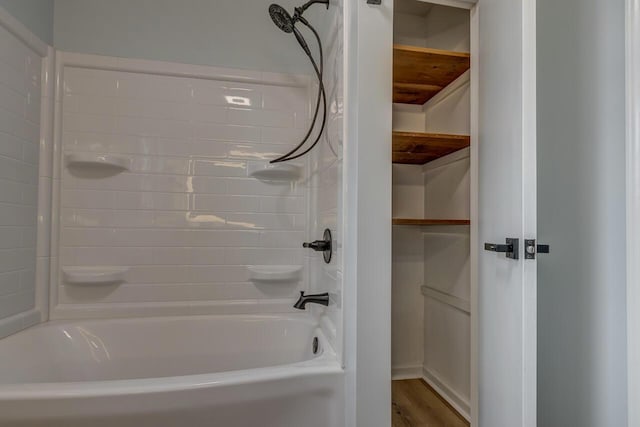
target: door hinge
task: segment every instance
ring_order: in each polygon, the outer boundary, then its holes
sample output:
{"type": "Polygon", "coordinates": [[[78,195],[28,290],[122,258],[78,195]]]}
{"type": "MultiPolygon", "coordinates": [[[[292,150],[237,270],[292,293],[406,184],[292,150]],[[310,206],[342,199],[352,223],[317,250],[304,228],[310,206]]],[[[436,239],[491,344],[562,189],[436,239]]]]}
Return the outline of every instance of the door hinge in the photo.
{"type": "Polygon", "coordinates": [[[550,251],[550,245],[536,245],[536,239],[525,239],[525,259],[536,259],[536,253],[543,253],[548,254],[550,251]]]}

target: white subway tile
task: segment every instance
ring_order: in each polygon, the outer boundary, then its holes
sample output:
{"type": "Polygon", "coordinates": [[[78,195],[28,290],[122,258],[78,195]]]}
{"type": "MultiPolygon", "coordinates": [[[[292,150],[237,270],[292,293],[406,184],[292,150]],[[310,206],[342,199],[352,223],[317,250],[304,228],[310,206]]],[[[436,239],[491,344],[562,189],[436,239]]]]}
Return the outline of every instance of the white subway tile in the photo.
{"type": "Polygon", "coordinates": [[[190,165],[191,161],[186,158],[170,158],[166,157],[138,156],[133,158],[133,161],[131,171],[135,173],[169,174],[172,175],[185,175],[189,174],[190,165]]]}
{"type": "Polygon", "coordinates": [[[11,134],[3,132],[0,128],[0,156],[9,157],[16,160],[22,160],[23,156],[23,146],[27,145],[17,137],[11,134]]]}
{"type": "Polygon", "coordinates": [[[162,119],[183,121],[187,121],[191,119],[190,108],[188,104],[184,103],[161,101],[152,101],[137,99],[119,98],[113,101],[116,107],[114,114],[121,116],[126,116],[144,118],[162,119]]]}
{"type": "MultiPolygon", "coordinates": [[[[262,90],[263,94],[263,102],[262,107],[265,109],[282,110],[294,112],[308,112],[310,99],[309,101],[308,89],[304,87],[267,86],[264,86],[262,90]]],[[[314,92],[314,102],[316,95],[314,92]]]]}
{"type": "Polygon", "coordinates": [[[39,145],[27,143],[22,144],[23,151],[22,156],[22,160],[27,163],[31,165],[38,166],[39,168],[39,161],[40,149],[39,145]]]}
{"type": "Polygon", "coordinates": [[[279,144],[292,145],[300,143],[308,130],[306,129],[297,129],[275,128],[263,127],[265,128],[261,128],[261,137],[260,141],[264,143],[279,144]]]}
{"type": "Polygon", "coordinates": [[[188,108],[189,118],[195,122],[214,123],[228,123],[228,109],[224,107],[215,105],[191,104],[188,108]]]}
{"type": "Polygon", "coordinates": [[[116,129],[116,122],[114,117],[109,116],[90,115],[75,113],[64,114],[63,123],[63,130],[66,132],[81,132],[104,133],[114,133],[116,129]]]}
{"type": "Polygon", "coordinates": [[[9,227],[5,226],[0,228],[0,249],[9,249],[21,247],[22,237],[22,233],[20,228],[14,227],[9,227]]]}
{"type": "Polygon", "coordinates": [[[35,226],[37,213],[36,212],[36,208],[33,206],[15,205],[3,203],[0,203],[0,226],[35,226]]]}
{"type": "Polygon", "coordinates": [[[202,159],[196,159],[191,160],[192,172],[195,175],[208,176],[231,177],[241,177],[246,176],[247,167],[246,162],[240,161],[224,160],[202,159]]]}
{"type": "Polygon", "coordinates": [[[224,258],[225,253],[228,249],[224,248],[206,247],[195,248],[191,247],[178,247],[176,248],[168,247],[152,249],[153,264],[160,265],[225,265],[224,258]]]}
{"type": "Polygon", "coordinates": [[[18,204],[22,202],[22,196],[23,188],[24,184],[18,182],[5,179],[0,179],[0,202],[10,203],[14,204],[18,204]]]}
{"type": "Polygon", "coordinates": [[[0,297],[0,312],[4,318],[12,316],[22,312],[24,312],[34,308],[35,302],[35,292],[31,289],[26,291],[22,291],[4,296],[0,297]]]}
{"type": "Polygon", "coordinates": [[[198,139],[179,144],[177,144],[173,141],[167,141],[161,140],[160,145],[158,149],[158,153],[164,155],[171,155],[191,157],[225,158],[227,155],[227,144],[223,142],[198,139]]]}
{"type": "Polygon", "coordinates": [[[24,116],[26,112],[26,106],[27,98],[23,95],[19,93],[11,88],[3,84],[0,84],[0,108],[5,109],[16,114],[20,116],[24,116]]]}
{"type": "Polygon", "coordinates": [[[261,87],[257,85],[249,84],[226,82],[207,80],[196,80],[193,84],[193,99],[198,104],[207,104],[225,106],[260,108],[262,104],[262,96],[261,87]]]}
{"type": "Polygon", "coordinates": [[[234,212],[256,212],[260,206],[260,199],[257,197],[219,195],[196,194],[192,196],[192,210],[197,211],[234,212]]]}
{"type": "Polygon", "coordinates": [[[98,115],[115,116],[121,106],[117,104],[117,98],[92,95],[66,94],[63,100],[63,112],[71,114],[76,113],[92,115],[98,115]]]}
{"type": "MultiPolygon", "coordinates": [[[[115,125],[114,132],[120,134],[126,135],[147,136],[152,136],[166,138],[191,138],[193,135],[193,127],[189,122],[177,120],[171,120],[151,118],[119,116],[115,118],[115,125]]],[[[71,130],[82,130],[87,131],[87,129],[68,129],[71,130]]]]}
{"type": "Polygon", "coordinates": [[[193,125],[195,138],[200,139],[222,141],[238,141],[255,142],[260,141],[260,128],[253,126],[226,125],[203,123],[197,123],[193,125]]]}
{"type": "Polygon", "coordinates": [[[178,77],[152,75],[148,74],[120,72],[121,73],[112,73],[117,76],[118,86],[117,96],[127,98],[131,98],[152,101],[168,101],[186,103],[190,101],[192,92],[190,79],[178,77]]]}
{"type": "Polygon", "coordinates": [[[260,212],[271,213],[303,213],[305,210],[305,200],[301,197],[293,197],[282,196],[278,197],[264,197],[260,198],[260,212]]]}
{"type": "Polygon", "coordinates": [[[276,251],[271,248],[227,248],[225,251],[225,263],[229,265],[302,265],[304,252],[300,244],[300,247],[293,249],[280,248],[276,251]]]}
{"type": "Polygon", "coordinates": [[[305,240],[305,233],[301,231],[265,231],[260,234],[260,247],[283,248],[299,248],[305,240]]]}
{"type": "Polygon", "coordinates": [[[259,160],[263,160],[267,161],[272,160],[290,151],[293,147],[289,145],[257,143],[253,144],[249,143],[230,143],[228,146],[228,153],[229,157],[234,159],[259,160]]]}
{"type": "MultiPolygon", "coordinates": [[[[106,209],[113,209],[116,205],[116,192],[110,192],[104,191],[98,192],[87,190],[77,190],[65,188],[62,192],[61,201],[61,206],[64,207],[89,208],[106,209]]],[[[139,195],[135,198],[138,199],[139,195]]]]}
{"type": "Polygon", "coordinates": [[[36,249],[37,227],[33,226],[27,226],[21,227],[22,237],[22,241],[20,247],[26,249],[36,249]]]}
{"type": "Polygon", "coordinates": [[[64,67],[64,90],[65,94],[74,94],[93,95],[109,97],[117,96],[118,84],[117,74],[110,71],[89,69],[70,67],[64,67]]]}
{"type": "Polygon", "coordinates": [[[294,183],[284,182],[264,182],[251,178],[230,178],[226,180],[228,194],[239,195],[268,196],[277,196],[284,197],[304,194],[303,193],[303,187],[294,183]]]}
{"type": "MultiPolygon", "coordinates": [[[[15,91],[23,95],[26,95],[27,89],[24,73],[8,64],[0,58],[0,82],[15,91]]],[[[0,34],[0,38],[2,37],[0,34]]]]}
{"type": "Polygon", "coordinates": [[[250,109],[230,108],[228,114],[229,124],[273,127],[292,128],[295,124],[295,113],[291,112],[272,110],[250,109]]]}
{"type": "Polygon", "coordinates": [[[227,224],[233,228],[249,228],[265,230],[304,230],[304,224],[296,226],[294,215],[254,213],[230,213],[226,215],[227,224]]]}
{"type": "Polygon", "coordinates": [[[61,253],[61,264],[68,266],[81,266],[110,265],[117,266],[146,265],[153,264],[153,248],[104,247],[64,247],[61,253]]]}
{"type": "Polygon", "coordinates": [[[111,207],[113,209],[145,209],[168,210],[189,210],[189,194],[171,193],[150,193],[118,192],[115,195],[115,201],[111,207]]]}
{"type": "Polygon", "coordinates": [[[0,273],[0,296],[4,296],[10,294],[18,292],[20,288],[20,271],[14,271],[12,272],[4,273],[0,273]]]}

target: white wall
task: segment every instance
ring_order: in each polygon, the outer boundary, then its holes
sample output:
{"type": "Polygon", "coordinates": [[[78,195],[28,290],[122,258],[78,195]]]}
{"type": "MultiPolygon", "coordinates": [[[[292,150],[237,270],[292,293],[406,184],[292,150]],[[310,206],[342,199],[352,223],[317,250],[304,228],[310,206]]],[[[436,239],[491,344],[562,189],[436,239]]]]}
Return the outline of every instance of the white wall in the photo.
{"type": "Polygon", "coordinates": [[[306,187],[303,183],[263,182],[249,176],[252,167],[265,165],[267,161],[285,153],[299,140],[309,119],[308,76],[299,76],[80,55],[62,53],[59,65],[61,113],[56,119],[63,149],[58,162],[61,181],[58,283],[52,288],[53,317],[213,312],[290,311],[302,283],[250,283],[247,265],[302,265],[306,223],[306,187]],[[62,275],[64,267],[120,266],[129,268],[124,283],[90,287],[69,284],[62,275]],[[130,160],[131,170],[122,172],[67,167],[64,156],[77,153],[112,154],[130,160]]]}
{"type": "Polygon", "coordinates": [[[47,53],[46,47],[20,23],[0,8],[0,338],[32,325],[40,320],[40,314],[36,308],[36,290],[37,256],[40,249],[37,245],[39,204],[38,184],[47,180],[40,180],[41,100],[44,94],[42,75],[43,58],[47,53]]]}
{"type": "MultiPolygon", "coordinates": [[[[325,228],[332,230],[334,254],[329,265],[325,263],[321,253],[307,252],[309,292],[318,293],[329,292],[331,301],[329,308],[312,307],[313,312],[321,318],[321,324],[326,335],[332,343],[338,354],[342,354],[343,325],[342,308],[343,278],[343,230],[342,181],[344,134],[343,118],[344,112],[344,79],[343,70],[344,64],[343,1],[333,3],[324,18],[324,30],[321,35],[325,58],[325,84],[328,106],[327,126],[323,137],[317,146],[308,154],[309,180],[310,191],[308,213],[309,217],[306,241],[321,239],[325,228]]],[[[317,90],[317,86],[313,91],[314,103],[317,90]]]]}
{"type": "Polygon", "coordinates": [[[623,0],[578,0],[570,1],[538,0],[538,236],[540,241],[551,245],[551,253],[538,258],[538,423],[545,426],[626,426],[626,379],[625,212],[624,7],[623,0]]]}
{"type": "MultiPolygon", "coordinates": [[[[424,244],[422,227],[394,226],[392,237],[392,371],[394,378],[413,378],[421,376],[423,359],[423,333],[424,305],[420,289],[424,279],[424,244]]],[[[392,214],[394,218],[424,218],[424,179],[421,165],[393,165],[392,214]]],[[[395,114],[394,127],[402,125],[401,114],[395,114]]]]}
{"type": "MultiPolygon", "coordinates": [[[[99,0],[56,0],[54,38],[56,48],[65,51],[206,65],[212,65],[235,68],[288,72],[311,72],[312,68],[292,34],[285,34],[272,23],[268,13],[268,7],[272,0],[99,0]]],[[[314,6],[304,15],[314,24],[322,21],[327,13],[323,6],[314,6]]],[[[278,2],[291,12],[300,2],[296,0],[286,0],[278,2]]],[[[310,46],[314,46],[312,36],[308,36],[310,46]]]]}
{"type": "MultiPolygon", "coordinates": [[[[397,9],[394,15],[394,43],[464,52],[469,52],[470,48],[469,10],[436,5],[431,5],[426,7],[405,5],[405,8],[397,9]]],[[[414,3],[416,2],[412,0],[407,0],[400,3],[414,3]]]]}
{"type": "MultiPolygon", "coordinates": [[[[425,229],[424,238],[424,351],[423,374],[461,413],[468,416],[470,407],[470,342],[470,235],[468,226],[433,226],[425,229]]],[[[462,150],[425,165],[424,170],[425,218],[437,218],[469,219],[470,214],[470,168],[469,150],[462,150]]]]}
{"type": "Polygon", "coordinates": [[[53,45],[53,28],[54,0],[0,0],[0,7],[3,7],[12,15],[28,28],[32,32],[43,41],[49,45],[53,45]]]}

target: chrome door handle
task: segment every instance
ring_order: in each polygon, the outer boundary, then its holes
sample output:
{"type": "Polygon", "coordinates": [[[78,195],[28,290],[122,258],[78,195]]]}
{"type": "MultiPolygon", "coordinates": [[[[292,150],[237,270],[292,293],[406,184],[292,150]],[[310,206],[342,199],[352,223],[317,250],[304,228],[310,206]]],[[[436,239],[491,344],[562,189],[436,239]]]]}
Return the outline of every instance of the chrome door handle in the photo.
{"type": "Polygon", "coordinates": [[[485,250],[494,252],[505,253],[507,258],[516,260],[519,259],[519,239],[513,238],[505,238],[506,243],[504,244],[485,243],[484,248],[485,250]]]}

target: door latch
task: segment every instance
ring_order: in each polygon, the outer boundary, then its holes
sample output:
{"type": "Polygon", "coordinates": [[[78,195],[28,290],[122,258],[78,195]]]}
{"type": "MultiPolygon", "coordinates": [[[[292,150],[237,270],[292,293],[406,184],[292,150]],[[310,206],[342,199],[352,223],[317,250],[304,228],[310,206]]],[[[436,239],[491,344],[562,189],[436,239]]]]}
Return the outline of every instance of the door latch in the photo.
{"type": "Polygon", "coordinates": [[[484,249],[488,251],[498,252],[505,253],[506,257],[510,259],[519,260],[519,239],[515,238],[505,238],[506,244],[502,244],[484,243],[484,249]]]}
{"type": "Polygon", "coordinates": [[[382,4],[381,3],[381,0],[367,0],[367,4],[378,5],[382,4]]]}
{"type": "Polygon", "coordinates": [[[536,259],[536,253],[543,253],[548,254],[550,251],[550,245],[536,245],[536,239],[525,239],[525,259],[536,259]]]}

